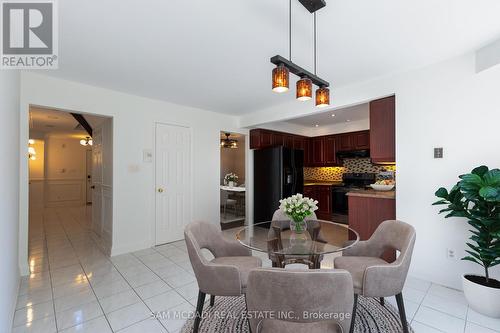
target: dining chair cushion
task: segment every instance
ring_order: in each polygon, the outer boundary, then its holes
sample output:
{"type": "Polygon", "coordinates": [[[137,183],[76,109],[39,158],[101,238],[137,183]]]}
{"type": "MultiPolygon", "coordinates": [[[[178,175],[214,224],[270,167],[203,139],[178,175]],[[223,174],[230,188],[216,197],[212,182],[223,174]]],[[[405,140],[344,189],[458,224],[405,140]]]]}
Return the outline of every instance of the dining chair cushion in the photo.
{"type": "Polygon", "coordinates": [[[278,320],[271,320],[267,321],[264,321],[262,326],[259,328],[258,333],[279,333],[283,332],[306,333],[322,333],[326,332],[330,333],[343,333],[341,326],[337,323],[332,321],[328,321],[308,323],[299,323],[289,322],[278,320]]]}
{"type": "Polygon", "coordinates": [[[346,270],[350,272],[353,280],[353,286],[356,293],[362,294],[363,289],[363,285],[365,274],[366,268],[372,266],[385,265],[389,264],[385,260],[375,257],[356,257],[343,256],[339,257],[335,257],[334,264],[335,269],[342,269],[346,270]]]}
{"type": "Polygon", "coordinates": [[[237,256],[233,257],[224,257],[214,258],[211,263],[220,265],[235,266],[240,273],[240,278],[242,291],[243,293],[246,288],[248,280],[248,276],[251,270],[262,266],[262,261],[260,258],[251,256],[237,256]]]}

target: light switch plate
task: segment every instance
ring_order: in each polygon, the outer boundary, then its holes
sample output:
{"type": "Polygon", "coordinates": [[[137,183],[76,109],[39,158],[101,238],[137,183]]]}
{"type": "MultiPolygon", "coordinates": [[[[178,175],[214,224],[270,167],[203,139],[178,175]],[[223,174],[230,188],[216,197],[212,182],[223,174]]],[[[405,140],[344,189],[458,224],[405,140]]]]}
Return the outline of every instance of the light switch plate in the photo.
{"type": "Polygon", "coordinates": [[[437,148],[434,148],[434,158],[443,158],[443,148],[441,147],[437,148]]]}
{"type": "Polygon", "coordinates": [[[149,149],[144,149],[143,152],[143,162],[147,163],[151,163],[153,160],[153,154],[151,150],[149,149]]]}

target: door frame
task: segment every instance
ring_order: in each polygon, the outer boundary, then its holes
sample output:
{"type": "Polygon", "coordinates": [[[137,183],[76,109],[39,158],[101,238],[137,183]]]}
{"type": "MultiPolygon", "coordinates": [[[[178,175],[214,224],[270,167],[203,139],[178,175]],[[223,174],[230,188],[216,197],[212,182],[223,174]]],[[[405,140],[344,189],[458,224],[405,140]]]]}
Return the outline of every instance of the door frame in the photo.
{"type": "MultiPolygon", "coordinates": [[[[221,129],[219,132],[218,143],[219,141],[219,163],[218,174],[220,174],[222,166],[221,162],[220,153],[220,133],[224,132],[228,132],[237,134],[242,135],[245,139],[245,146],[243,146],[245,159],[244,163],[245,167],[245,216],[244,225],[253,224],[253,213],[250,215],[253,210],[253,206],[249,206],[253,204],[253,200],[250,200],[250,196],[253,195],[253,151],[251,154],[250,145],[250,139],[249,130],[245,131],[240,128],[236,130],[227,130],[221,129]]],[[[220,196],[219,194],[218,199],[219,214],[218,223],[220,225],[221,214],[220,209],[220,196]]]]}
{"type": "Polygon", "coordinates": [[[194,157],[193,150],[194,152],[193,127],[181,124],[171,123],[167,122],[155,121],[153,125],[154,127],[153,134],[154,132],[154,147],[152,163],[153,163],[154,177],[154,186],[153,190],[154,194],[154,205],[153,203],[154,211],[153,210],[154,218],[154,222],[151,227],[151,242],[152,242],[151,246],[156,246],[161,244],[157,244],[157,234],[156,230],[157,222],[157,192],[157,166],[156,162],[157,142],[157,131],[158,125],[176,126],[177,127],[188,128],[190,137],[191,138],[189,147],[190,149],[189,155],[190,159],[190,165],[189,167],[191,176],[189,182],[190,198],[190,206],[189,208],[190,220],[192,220],[187,223],[191,223],[194,215],[194,184],[193,180],[194,170],[194,157]]]}
{"type": "MultiPolygon", "coordinates": [[[[29,177],[28,162],[26,158],[26,154],[24,149],[19,149],[20,166],[19,185],[19,221],[18,244],[18,254],[19,272],[21,276],[29,275],[28,254],[29,206],[29,177]]],[[[109,114],[95,113],[61,107],[54,105],[39,104],[21,99],[20,104],[20,118],[19,127],[20,131],[19,135],[20,143],[20,148],[24,147],[23,142],[28,142],[29,138],[29,111],[30,107],[35,107],[52,109],[68,113],[77,113],[85,115],[93,115],[103,117],[110,118],[112,122],[112,153],[111,155],[112,161],[116,161],[116,141],[114,128],[115,124],[114,116],[109,114]]],[[[115,186],[112,187],[112,224],[114,227],[116,212],[116,199],[115,186]]],[[[116,170],[115,163],[113,163],[112,170],[112,181],[115,185],[115,180],[116,170]]]]}

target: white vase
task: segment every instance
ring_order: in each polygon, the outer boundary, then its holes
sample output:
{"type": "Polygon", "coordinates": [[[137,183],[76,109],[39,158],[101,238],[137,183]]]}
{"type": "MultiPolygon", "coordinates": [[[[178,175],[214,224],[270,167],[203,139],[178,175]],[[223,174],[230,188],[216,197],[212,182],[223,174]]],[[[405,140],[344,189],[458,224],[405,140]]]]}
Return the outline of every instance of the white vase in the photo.
{"type": "Polygon", "coordinates": [[[229,181],[228,184],[229,187],[235,187],[235,185],[234,181],[229,181]]]}
{"type": "Polygon", "coordinates": [[[474,274],[465,274],[462,278],[463,288],[465,297],[468,302],[470,307],[475,311],[484,315],[494,318],[500,318],[500,289],[486,286],[473,282],[466,278],[466,276],[474,276],[474,274]]]}

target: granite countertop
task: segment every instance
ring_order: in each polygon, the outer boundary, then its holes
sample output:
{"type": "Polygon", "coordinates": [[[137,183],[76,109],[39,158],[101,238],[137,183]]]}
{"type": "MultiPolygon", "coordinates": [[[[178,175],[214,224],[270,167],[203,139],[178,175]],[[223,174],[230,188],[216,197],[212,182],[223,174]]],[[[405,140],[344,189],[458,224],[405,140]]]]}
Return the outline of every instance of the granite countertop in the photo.
{"type": "Polygon", "coordinates": [[[339,186],[343,184],[342,182],[333,182],[314,180],[305,180],[304,182],[304,186],[312,186],[316,185],[331,186],[339,186]]]}
{"type": "Polygon", "coordinates": [[[373,198],[390,199],[395,199],[396,195],[395,190],[387,191],[376,191],[372,189],[367,189],[363,190],[359,189],[361,190],[352,190],[347,193],[348,196],[367,197],[373,198]]]}

